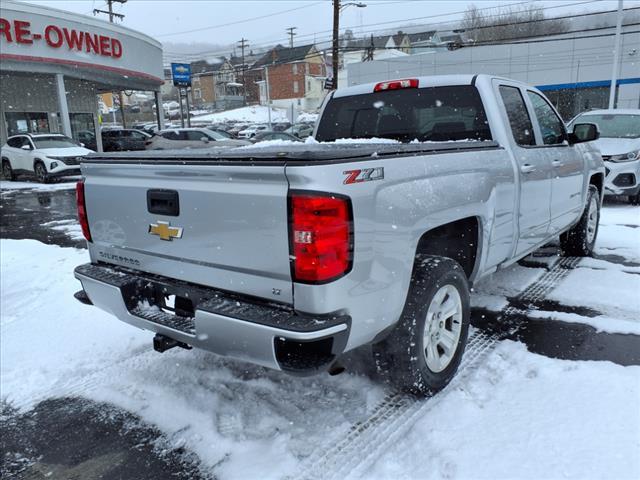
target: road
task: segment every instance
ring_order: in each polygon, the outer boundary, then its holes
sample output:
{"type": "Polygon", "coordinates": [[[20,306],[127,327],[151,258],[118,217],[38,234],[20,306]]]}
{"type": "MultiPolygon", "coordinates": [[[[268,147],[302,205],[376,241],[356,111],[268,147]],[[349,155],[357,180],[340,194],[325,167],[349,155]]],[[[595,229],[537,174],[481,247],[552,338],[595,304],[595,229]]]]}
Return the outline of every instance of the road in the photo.
{"type": "MultiPolygon", "coordinates": [[[[156,479],[171,478],[203,478],[215,474],[216,466],[202,460],[195,451],[175,442],[159,429],[143,421],[138,414],[109,403],[85,397],[81,381],[70,396],[45,398],[24,410],[3,398],[0,426],[3,432],[0,442],[3,454],[2,471],[15,474],[16,478],[114,478],[156,479]],[[167,449],[153,446],[165,443],[173,446],[167,449]]],[[[528,295],[525,282],[520,290],[508,279],[509,287],[501,290],[499,279],[479,286],[472,314],[476,335],[499,342],[509,340],[523,344],[529,352],[552,358],[573,361],[588,360],[613,363],[621,366],[640,365],[640,336],[594,326],[594,321],[612,313],[603,308],[560,301],[546,296],[528,295]],[[560,321],[558,317],[577,316],[585,321],[560,321]],[[486,300],[499,298],[503,302],[498,309],[486,300]]],[[[44,190],[23,185],[14,190],[4,182],[0,212],[0,235],[2,239],[36,240],[45,244],[66,247],[84,248],[75,223],[75,192],[63,183],[44,190]]],[[[603,267],[633,275],[640,275],[640,264],[635,257],[622,254],[613,247],[600,250],[592,266],[580,262],[558,263],[557,246],[551,246],[523,260],[515,269],[520,277],[534,273],[555,282],[550,288],[577,271],[601,271],[603,267]]],[[[362,367],[361,352],[355,352],[344,359],[347,369],[376,381],[373,374],[362,367]]],[[[637,229],[637,223],[615,223],[615,228],[637,229]]],[[[633,308],[621,308],[622,316],[637,313],[633,308]]],[[[326,455],[315,464],[328,469],[326,455]]],[[[254,375],[263,376],[262,370],[252,370],[254,375]]],[[[615,204],[606,208],[619,208],[615,204]]]]}

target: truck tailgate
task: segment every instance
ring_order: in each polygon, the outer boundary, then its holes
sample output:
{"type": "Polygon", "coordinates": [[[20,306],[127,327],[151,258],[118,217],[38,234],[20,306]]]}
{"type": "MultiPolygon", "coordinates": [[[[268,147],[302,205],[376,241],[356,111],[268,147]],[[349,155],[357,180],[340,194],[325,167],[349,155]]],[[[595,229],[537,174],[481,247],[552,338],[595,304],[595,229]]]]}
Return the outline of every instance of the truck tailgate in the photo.
{"type": "Polygon", "coordinates": [[[85,176],[85,195],[89,222],[93,243],[90,247],[92,260],[115,264],[194,283],[292,304],[292,285],[289,258],[287,198],[288,188],[284,165],[188,164],[179,161],[169,164],[104,162],[83,164],[82,171],[85,176]],[[170,206],[177,198],[178,208],[170,206]]]}

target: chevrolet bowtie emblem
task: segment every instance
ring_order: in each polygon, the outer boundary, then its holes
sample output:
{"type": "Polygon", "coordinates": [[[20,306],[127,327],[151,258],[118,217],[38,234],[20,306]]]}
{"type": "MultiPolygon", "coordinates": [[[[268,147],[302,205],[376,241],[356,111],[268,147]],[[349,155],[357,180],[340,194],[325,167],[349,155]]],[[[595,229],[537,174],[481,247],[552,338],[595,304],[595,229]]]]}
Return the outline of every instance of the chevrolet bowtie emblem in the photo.
{"type": "Polygon", "coordinates": [[[174,238],[181,238],[183,233],[183,227],[172,227],[169,222],[159,221],[157,223],[149,225],[149,233],[153,235],[157,235],[163,240],[170,241],[174,238]]]}

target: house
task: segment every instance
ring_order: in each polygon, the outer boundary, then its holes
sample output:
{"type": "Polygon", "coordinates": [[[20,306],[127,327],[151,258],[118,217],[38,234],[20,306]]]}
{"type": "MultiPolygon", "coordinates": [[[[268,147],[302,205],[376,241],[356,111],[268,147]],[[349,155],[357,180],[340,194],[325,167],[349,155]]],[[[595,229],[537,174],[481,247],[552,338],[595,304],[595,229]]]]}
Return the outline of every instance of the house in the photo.
{"type": "Polygon", "coordinates": [[[289,109],[293,112],[301,110],[314,111],[320,106],[325,94],[323,86],[326,75],[324,56],[317,50],[315,46],[310,44],[291,48],[279,45],[269,50],[254,63],[250,71],[253,77],[257,76],[257,71],[262,71],[262,80],[256,81],[260,86],[260,103],[265,103],[267,99],[267,79],[269,91],[268,97],[272,106],[289,109]]]}
{"type": "Polygon", "coordinates": [[[242,89],[242,84],[238,83],[236,79],[236,71],[233,65],[226,58],[222,57],[212,62],[202,60],[191,63],[192,77],[192,85],[191,89],[193,108],[231,108],[235,106],[241,106],[243,102],[242,89]]]}

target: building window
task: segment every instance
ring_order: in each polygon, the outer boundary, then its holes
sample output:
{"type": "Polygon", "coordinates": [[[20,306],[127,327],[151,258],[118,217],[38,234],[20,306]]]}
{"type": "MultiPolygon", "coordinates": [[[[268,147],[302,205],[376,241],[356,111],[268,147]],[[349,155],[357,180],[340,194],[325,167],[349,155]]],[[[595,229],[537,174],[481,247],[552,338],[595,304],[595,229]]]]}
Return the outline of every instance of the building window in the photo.
{"type": "Polygon", "coordinates": [[[294,63],[292,66],[292,72],[293,74],[297,74],[298,72],[298,65],[294,63]]]}
{"type": "Polygon", "coordinates": [[[6,112],[5,116],[7,127],[7,132],[9,136],[24,133],[49,133],[50,131],[48,116],[46,112],[6,112]]]}
{"type": "Polygon", "coordinates": [[[194,94],[194,98],[196,99],[200,99],[202,98],[201,89],[197,88],[193,90],[194,94]]]}
{"type": "Polygon", "coordinates": [[[295,93],[299,93],[299,85],[298,81],[294,81],[293,84],[293,92],[295,93]]]}

